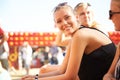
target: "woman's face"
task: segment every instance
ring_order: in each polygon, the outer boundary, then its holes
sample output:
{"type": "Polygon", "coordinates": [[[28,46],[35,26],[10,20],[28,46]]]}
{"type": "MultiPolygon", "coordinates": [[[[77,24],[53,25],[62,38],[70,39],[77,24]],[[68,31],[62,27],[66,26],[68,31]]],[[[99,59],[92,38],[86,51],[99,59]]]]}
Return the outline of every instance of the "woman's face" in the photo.
{"type": "Polygon", "coordinates": [[[93,17],[93,12],[91,8],[92,7],[86,6],[82,7],[79,7],[76,13],[77,13],[78,21],[80,24],[81,22],[81,25],[85,26],[89,26],[89,28],[92,24],[94,20],[93,17]]]}
{"type": "Polygon", "coordinates": [[[76,17],[71,9],[67,7],[64,7],[58,10],[54,13],[54,19],[56,27],[57,27],[62,31],[66,34],[64,35],[68,35],[67,36],[72,34],[76,29],[78,24],[77,23],[76,17]]]}
{"type": "MultiPolygon", "coordinates": [[[[113,22],[115,26],[115,30],[118,31],[120,31],[120,19],[119,21],[120,17],[120,14],[113,14],[111,18],[111,19],[113,22]]],[[[112,12],[120,12],[120,10],[118,6],[116,6],[120,4],[114,1],[111,2],[111,7],[110,8],[112,12]]]]}

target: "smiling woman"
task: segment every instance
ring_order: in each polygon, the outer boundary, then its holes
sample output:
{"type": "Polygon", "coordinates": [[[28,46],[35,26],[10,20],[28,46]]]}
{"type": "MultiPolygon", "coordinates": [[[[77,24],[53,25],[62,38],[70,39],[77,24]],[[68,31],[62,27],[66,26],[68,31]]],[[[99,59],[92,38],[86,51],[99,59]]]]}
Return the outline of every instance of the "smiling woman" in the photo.
{"type": "MultiPolygon", "coordinates": [[[[38,80],[102,80],[102,79],[104,75],[108,70],[111,64],[115,54],[116,48],[115,44],[103,33],[99,30],[94,28],[80,26],[77,20],[78,20],[75,14],[73,9],[69,4],[65,3],[59,3],[55,8],[54,13],[53,11],[54,22],[56,26],[59,30],[60,31],[67,36],[69,36],[71,39],[67,46],[65,57],[62,64],[56,69],[49,72],[44,73],[37,76],[38,80]]],[[[36,76],[34,75],[27,75],[23,77],[22,76],[22,80],[26,80],[27,79],[31,80],[35,79],[36,76]]]]}

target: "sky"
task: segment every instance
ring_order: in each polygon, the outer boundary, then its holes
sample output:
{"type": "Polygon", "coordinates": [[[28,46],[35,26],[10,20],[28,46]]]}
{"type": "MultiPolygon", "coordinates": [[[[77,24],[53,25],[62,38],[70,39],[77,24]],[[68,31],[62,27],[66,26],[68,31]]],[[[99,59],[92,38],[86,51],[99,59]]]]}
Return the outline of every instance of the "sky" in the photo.
{"type": "Polygon", "coordinates": [[[52,11],[56,5],[62,2],[67,2],[74,8],[76,4],[78,4],[80,2],[88,2],[92,5],[93,11],[94,9],[95,18],[100,24],[104,25],[104,29],[110,31],[114,30],[112,21],[108,19],[108,13],[110,6],[110,1],[112,0],[0,0],[0,22],[1,24],[3,29],[8,32],[40,32],[53,32],[58,30],[54,27],[53,14],[53,12],[52,11]]]}

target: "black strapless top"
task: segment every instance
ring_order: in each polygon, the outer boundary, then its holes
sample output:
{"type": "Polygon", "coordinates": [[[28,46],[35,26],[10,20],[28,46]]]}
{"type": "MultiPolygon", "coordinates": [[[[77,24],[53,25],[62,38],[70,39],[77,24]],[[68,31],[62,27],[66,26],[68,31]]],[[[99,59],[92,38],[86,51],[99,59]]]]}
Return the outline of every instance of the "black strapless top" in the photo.
{"type": "MultiPolygon", "coordinates": [[[[114,43],[111,43],[100,47],[92,52],[88,55],[87,56],[84,52],[83,58],[81,62],[81,64],[78,75],[79,75],[80,80],[102,80],[103,77],[108,70],[114,58],[116,50],[116,47],[114,43]]],[[[102,32],[99,30],[98,30],[98,31],[102,32]]]]}

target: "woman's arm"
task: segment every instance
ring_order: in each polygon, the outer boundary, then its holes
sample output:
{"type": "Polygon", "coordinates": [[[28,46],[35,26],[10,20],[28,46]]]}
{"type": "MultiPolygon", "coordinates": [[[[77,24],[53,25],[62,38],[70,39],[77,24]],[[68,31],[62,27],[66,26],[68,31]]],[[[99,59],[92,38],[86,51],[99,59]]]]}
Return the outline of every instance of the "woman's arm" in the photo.
{"type": "Polygon", "coordinates": [[[70,77],[69,79],[72,80],[76,79],[77,75],[78,77],[78,72],[80,67],[82,58],[86,47],[88,43],[87,41],[88,41],[85,37],[85,35],[79,35],[79,33],[76,33],[76,36],[75,33],[72,39],[71,46],[70,50],[71,50],[70,54],[70,58],[68,64],[66,72],[66,75],[70,77]]]}
{"type": "MultiPolygon", "coordinates": [[[[65,38],[62,31],[59,31],[56,38],[55,43],[57,46],[67,46],[69,44],[70,40],[70,38],[64,39],[65,38]]],[[[53,71],[57,70],[60,66],[61,65],[44,65],[44,66],[40,68],[40,72],[39,73],[41,74],[53,71]]]]}
{"type": "MultiPolygon", "coordinates": [[[[67,66],[66,67],[67,67],[65,72],[63,71],[62,71],[63,73],[59,75],[53,76],[51,77],[39,78],[39,80],[79,80],[78,73],[80,66],[82,58],[83,55],[86,47],[88,43],[86,39],[83,37],[75,36],[77,37],[75,37],[71,40],[70,44],[67,49],[67,53],[69,53],[69,55],[67,54],[69,56],[69,60],[65,63],[67,63],[67,66]]],[[[61,69],[59,70],[65,70],[62,68],[66,68],[64,67],[60,67],[61,69]]],[[[66,55],[65,58],[66,60],[66,55]]],[[[65,65],[60,65],[63,66],[65,65]]],[[[63,62],[65,62],[64,60],[63,62]]]]}
{"type": "MultiPolygon", "coordinates": [[[[74,70],[77,71],[75,70],[77,65],[79,66],[79,63],[78,58],[74,58],[79,55],[74,54],[72,55],[71,56],[70,51],[71,51],[70,46],[68,46],[67,51],[67,53],[62,64],[59,69],[59,70],[52,72],[47,73],[43,74],[40,74],[39,77],[42,77],[37,80],[73,80],[73,79],[74,78],[74,80],[75,80],[79,80],[78,73],[78,71],[74,73],[74,70]],[[58,71],[59,71],[59,74],[57,74],[57,73],[53,75],[53,73],[57,72],[58,71]],[[75,62],[71,63],[72,60],[73,59],[75,59],[75,62]],[[69,61],[70,59],[69,58],[70,55],[72,59],[71,58],[71,61],[69,61]],[[70,69],[67,68],[72,66],[72,69],[68,68],[70,69]],[[75,77],[71,78],[73,77],[71,76],[74,76],[75,74],[75,77]],[[75,55],[77,56],[72,56],[75,55]]],[[[35,77],[30,77],[26,79],[25,80],[29,79],[27,80],[33,80],[34,78],[35,77]]]]}
{"type": "MultiPolygon", "coordinates": [[[[79,38],[79,36],[78,38],[77,36],[73,38],[72,41],[71,43],[70,41],[70,45],[68,45],[67,49],[67,53],[62,64],[59,69],[60,70],[56,70],[58,71],[48,73],[42,74],[39,75],[39,79],[37,80],[79,80],[78,73],[82,58],[83,55],[86,47],[88,43],[87,41],[89,40],[84,39],[84,37],[79,38]]],[[[28,80],[30,79],[30,80],[34,78],[27,78],[28,80]]]]}
{"type": "Polygon", "coordinates": [[[46,73],[57,70],[60,68],[60,65],[45,65],[41,67],[39,73],[40,74],[46,73]]]}
{"type": "MultiPolygon", "coordinates": [[[[57,79],[62,80],[67,80],[65,79],[64,79],[63,75],[62,78],[54,77],[53,76],[61,75],[65,73],[67,67],[69,56],[70,55],[68,50],[63,61],[63,63],[58,67],[60,68],[53,71],[51,71],[47,73],[39,74],[38,78],[39,76],[40,78],[38,79],[43,80],[59,80],[57,79]],[[52,76],[52,79],[48,77],[51,76],[52,76]],[[46,78],[41,78],[44,77],[46,78]]],[[[23,79],[20,80],[28,80],[26,79],[30,80],[29,79],[31,80],[35,78],[35,74],[34,76],[32,75],[28,75],[21,78],[23,79]]]]}
{"type": "Polygon", "coordinates": [[[71,38],[70,37],[66,37],[63,33],[64,32],[60,31],[57,33],[56,40],[55,41],[56,45],[61,46],[67,46],[70,41],[71,38]]]}

